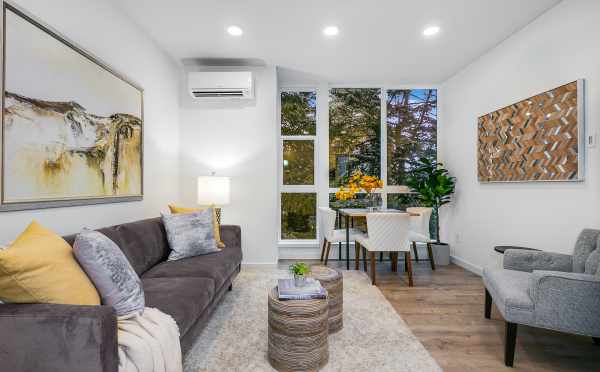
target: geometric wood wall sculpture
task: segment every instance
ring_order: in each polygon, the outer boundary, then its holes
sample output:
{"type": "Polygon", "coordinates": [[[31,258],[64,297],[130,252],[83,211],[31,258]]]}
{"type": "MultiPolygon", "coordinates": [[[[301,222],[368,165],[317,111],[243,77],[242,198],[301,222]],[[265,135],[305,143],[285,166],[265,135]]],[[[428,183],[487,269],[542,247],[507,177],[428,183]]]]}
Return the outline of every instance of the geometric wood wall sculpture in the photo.
{"type": "Polygon", "coordinates": [[[478,120],[478,178],[480,182],[564,181],[583,181],[584,151],[583,94],[583,80],[578,80],[537,95],[482,116],[478,120]]]}

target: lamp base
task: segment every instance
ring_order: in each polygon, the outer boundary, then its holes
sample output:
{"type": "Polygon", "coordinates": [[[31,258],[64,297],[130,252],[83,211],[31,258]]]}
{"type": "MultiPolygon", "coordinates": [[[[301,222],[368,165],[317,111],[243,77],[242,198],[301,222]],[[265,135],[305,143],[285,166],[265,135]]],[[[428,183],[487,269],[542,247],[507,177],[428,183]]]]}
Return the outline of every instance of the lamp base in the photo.
{"type": "Polygon", "coordinates": [[[215,211],[217,222],[220,226],[221,224],[221,219],[222,213],[221,208],[216,207],[215,210],[215,211]]]}

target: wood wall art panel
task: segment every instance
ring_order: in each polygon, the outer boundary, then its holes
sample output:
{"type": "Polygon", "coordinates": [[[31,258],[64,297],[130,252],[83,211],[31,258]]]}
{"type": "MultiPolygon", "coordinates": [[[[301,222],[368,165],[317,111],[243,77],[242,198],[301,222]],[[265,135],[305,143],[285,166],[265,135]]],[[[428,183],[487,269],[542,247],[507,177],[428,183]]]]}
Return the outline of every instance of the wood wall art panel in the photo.
{"type": "Polygon", "coordinates": [[[480,182],[566,181],[583,181],[584,128],[583,117],[583,80],[577,80],[484,115],[478,118],[478,178],[480,182]]]}

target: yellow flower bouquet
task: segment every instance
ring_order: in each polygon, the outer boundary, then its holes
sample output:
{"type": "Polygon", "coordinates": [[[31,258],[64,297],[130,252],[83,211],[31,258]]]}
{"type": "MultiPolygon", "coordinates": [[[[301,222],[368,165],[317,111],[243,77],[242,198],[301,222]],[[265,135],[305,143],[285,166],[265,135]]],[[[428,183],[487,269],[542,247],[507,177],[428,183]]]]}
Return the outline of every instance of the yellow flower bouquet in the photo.
{"type": "Polygon", "coordinates": [[[340,188],[335,194],[337,200],[345,201],[353,199],[357,193],[358,193],[362,190],[367,193],[367,198],[369,200],[374,190],[384,187],[383,186],[383,181],[375,176],[365,175],[360,171],[355,171],[352,175],[346,185],[340,186],[340,188]]]}

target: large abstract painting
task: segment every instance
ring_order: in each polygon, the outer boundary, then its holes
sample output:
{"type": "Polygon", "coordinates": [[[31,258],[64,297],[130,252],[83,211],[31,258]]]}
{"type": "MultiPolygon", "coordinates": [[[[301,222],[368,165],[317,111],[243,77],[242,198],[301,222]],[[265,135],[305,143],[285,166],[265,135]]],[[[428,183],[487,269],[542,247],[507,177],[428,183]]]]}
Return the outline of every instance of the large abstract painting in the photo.
{"type": "Polygon", "coordinates": [[[4,4],[4,46],[3,65],[4,71],[2,133],[2,195],[0,210],[12,210],[138,200],[142,197],[143,171],[143,150],[142,90],[67,40],[16,8],[4,4]]]}
{"type": "Polygon", "coordinates": [[[482,116],[478,120],[478,178],[480,182],[562,181],[576,181],[583,180],[584,161],[583,80],[577,80],[482,116]]]}

